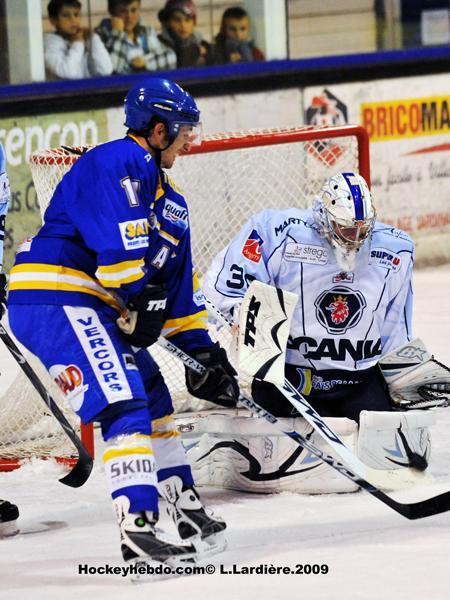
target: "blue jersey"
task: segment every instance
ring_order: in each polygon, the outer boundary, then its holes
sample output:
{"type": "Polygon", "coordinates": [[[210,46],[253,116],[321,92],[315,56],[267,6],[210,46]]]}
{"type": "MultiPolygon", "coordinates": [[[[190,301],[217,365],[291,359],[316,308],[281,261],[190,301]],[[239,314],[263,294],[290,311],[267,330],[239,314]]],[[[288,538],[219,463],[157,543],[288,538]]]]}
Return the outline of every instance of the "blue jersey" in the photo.
{"type": "Polygon", "coordinates": [[[206,315],[192,270],[188,211],[183,197],[170,183],[148,152],[131,137],[97,146],[79,159],[58,185],[44,216],[44,224],[36,236],[20,245],[10,279],[9,304],[35,304],[100,307],[106,303],[120,311],[130,298],[138,295],[148,283],[165,284],[168,291],[168,319],[164,331],[165,335],[180,335],[186,349],[186,332],[191,332],[189,340],[196,338],[196,345],[208,345],[212,342],[206,332],[206,315]]]}

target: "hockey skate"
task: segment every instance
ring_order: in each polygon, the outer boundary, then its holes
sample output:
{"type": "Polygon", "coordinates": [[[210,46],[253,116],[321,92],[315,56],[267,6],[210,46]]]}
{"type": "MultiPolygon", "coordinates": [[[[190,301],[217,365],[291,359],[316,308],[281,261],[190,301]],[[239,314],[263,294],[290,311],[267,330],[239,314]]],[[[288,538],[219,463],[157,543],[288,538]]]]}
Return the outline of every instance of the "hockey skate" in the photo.
{"type": "Polygon", "coordinates": [[[125,562],[137,566],[148,566],[154,568],[161,567],[154,572],[161,575],[158,577],[132,576],[133,580],[138,581],[162,578],[161,573],[167,577],[173,573],[163,573],[162,567],[176,568],[195,564],[198,557],[196,547],[188,542],[174,540],[161,529],[156,526],[158,515],[149,511],[137,513],[129,513],[129,500],[122,496],[114,500],[114,507],[119,524],[121,537],[121,550],[125,562]]]}
{"type": "Polygon", "coordinates": [[[16,535],[19,531],[17,524],[17,520],[19,516],[19,511],[17,506],[5,500],[0,500],[0,538],[5,537],[16,535]]]}
{"type": "Polygon", "coordinates": [[[159,483],[158,489],[161,495],[167,502],[167,512],[174,522],[181,538],[194,544],[198,552],[198,558],[203,559],[226,549],[227,543],[223,532],[226,528],[226,524],[223,519],[214,515],[209,509],[205,509],[196,490],[193,486],[185,486],[179,476],[172,476],[159,483]]]}

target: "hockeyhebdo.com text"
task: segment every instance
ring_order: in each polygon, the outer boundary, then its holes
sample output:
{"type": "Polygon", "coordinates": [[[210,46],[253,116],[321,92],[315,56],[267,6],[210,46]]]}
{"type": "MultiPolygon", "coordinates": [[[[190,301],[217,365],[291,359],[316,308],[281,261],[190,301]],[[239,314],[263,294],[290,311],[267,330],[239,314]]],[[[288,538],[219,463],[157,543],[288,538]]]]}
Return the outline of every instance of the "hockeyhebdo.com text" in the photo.
{"type": "Polygon", "coordinates": [[[143,561],[121,566],[112,566],[107,564],[99,566],[92,566],[85,564],[78,564],[78,575],[114,575],[122,577],[129,577],[136,579],[156,576],[161,577],[195,575],[317,575],[325,575],[329,573],[329,566],[325,564],[316,564],[300,563],[290,566],[286,565],[262,564],[249,566],[232,564],[228,565],[221,564],[215,565],[211,564],[203,565],[186,565],[174,567],[162,564],[152,565],[143,561]]]}

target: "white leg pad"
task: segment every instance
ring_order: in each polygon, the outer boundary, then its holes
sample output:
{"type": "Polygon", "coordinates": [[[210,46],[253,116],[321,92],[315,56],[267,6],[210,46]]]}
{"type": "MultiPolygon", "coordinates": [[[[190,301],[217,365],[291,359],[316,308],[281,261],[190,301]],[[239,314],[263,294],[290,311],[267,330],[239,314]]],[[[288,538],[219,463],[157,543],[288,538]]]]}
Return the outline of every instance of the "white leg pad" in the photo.
{"type": "MultiPolygon", "coordinates": [[[[335,471],[262,419],[254,417],[245,411],[229,411],[217,413],[199,413],[176,419],[178,429],[182,434],[184,443],[192,470],[196,485],[208,485],[251,492],[270,493],[285,491],[314,494],[321,493],[354,492],[359,487],[335,471]]],[[[329,425],[351,449],[355,450],[357,434],[357,426],[355,422],[344,418],[325,419],[329,425]]],[[[294,429],[303,435],[310,437],[314,444],[329,453],[329,448],[303,418],[280,419],[288,431],[294,429]]]]}
{"type": "Polygon", "coordinates": [[[360,424],[357,447],[357,454],[364,463],[371,467],[379,469],[401,469],[405,467],[427,466],[431,448],[431,440],[429,427],[435,423],[435,414],[430,411],[384,412],[362,411],[360,417],[360,424]]]}

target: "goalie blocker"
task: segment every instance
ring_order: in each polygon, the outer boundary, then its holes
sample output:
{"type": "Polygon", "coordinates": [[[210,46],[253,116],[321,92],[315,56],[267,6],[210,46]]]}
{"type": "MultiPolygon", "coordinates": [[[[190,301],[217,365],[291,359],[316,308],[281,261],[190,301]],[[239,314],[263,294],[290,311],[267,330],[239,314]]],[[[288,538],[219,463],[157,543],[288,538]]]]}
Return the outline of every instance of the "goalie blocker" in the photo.
{"type": "MultiPolygon", "coordinates": [[[[360,489],[353,482],[339,476],[337,472],[284,435],[275,433],[273,427],[262,419],[252,417],[245,411],[224,411],[220,413],[199,413],[176,418],[176,426],[182,437],[197,485],[209,485],[249,492],[270,493],[285,491],[314,494],[323,493],[354,492],[360,489]]],[[[359,457],[365,464],[376,469],[401,469],[405,467],[426,468],[430,450],[429,426],[435,422],[434,413],[417,411],[407,413],[362,411],[359,429],[357,423],[347,418],[326,418],[326,422],[359,457]]],[[[288,419],[280,419],[288,430],[296,430],[323,450],[328,450],[323,440],[303,418],[288,419]]]]}

